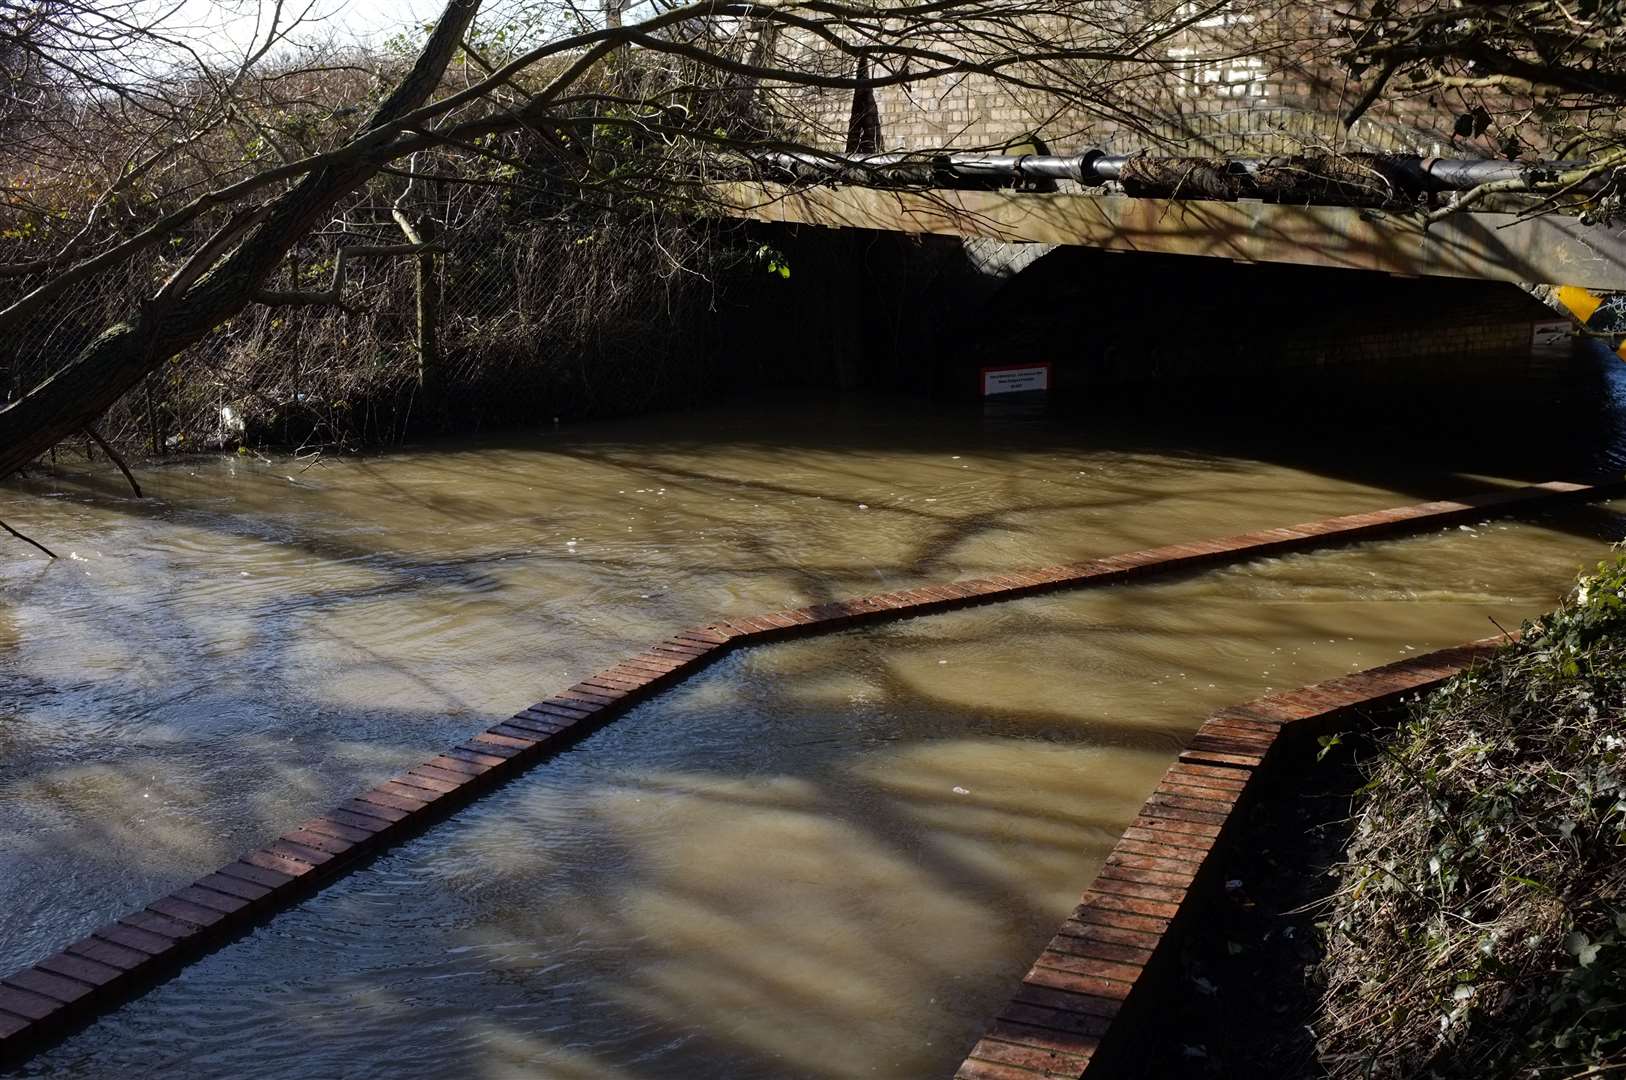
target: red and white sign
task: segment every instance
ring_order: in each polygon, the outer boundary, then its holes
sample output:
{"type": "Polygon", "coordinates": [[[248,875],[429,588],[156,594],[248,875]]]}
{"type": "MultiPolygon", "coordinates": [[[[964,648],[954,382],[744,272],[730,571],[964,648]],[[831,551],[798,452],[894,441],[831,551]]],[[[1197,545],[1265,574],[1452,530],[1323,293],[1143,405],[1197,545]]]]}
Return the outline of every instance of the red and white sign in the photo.
{"type": "Polygon", "coordinates": [[[986,397],[1004,394],[1048,390],[1051,367],[1049,363],[1028,365],[1014,365],[982,368],[982,395],[986,397]]]}
{"type": "Polygon", "coordinates": [[[1569,319],[1538,322],[1532,325],[1531,346],[1530,355],[1537,358],[1560,358],[1567,357],[1574,345],[1575,326],[1569,319]]]}

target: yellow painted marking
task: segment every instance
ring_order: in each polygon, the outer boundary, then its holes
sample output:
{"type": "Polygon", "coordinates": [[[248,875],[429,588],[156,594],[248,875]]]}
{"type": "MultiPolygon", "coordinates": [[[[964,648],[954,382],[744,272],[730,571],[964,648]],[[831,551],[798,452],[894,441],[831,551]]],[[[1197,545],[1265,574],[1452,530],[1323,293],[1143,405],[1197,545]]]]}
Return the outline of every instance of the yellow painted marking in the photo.
{"type": "MultiPolygon", "coordinates": [[[[1584,328],[1603,303],[1602,298],[1585,288],[1576,286],[1562,285],[1553,290],[1555,297],[1584,328]]],[[[1615,350],[1617,356],[1626,362],[1626,337],[1615,350]]]]}
{"type": "Polygon", "coordinates": [[[1575,286],[1561,285],[1556,288],[1555,293],[1556,299],[1584,326],[1602,305],[1602,299],[1585,288],[1575,286]]]}

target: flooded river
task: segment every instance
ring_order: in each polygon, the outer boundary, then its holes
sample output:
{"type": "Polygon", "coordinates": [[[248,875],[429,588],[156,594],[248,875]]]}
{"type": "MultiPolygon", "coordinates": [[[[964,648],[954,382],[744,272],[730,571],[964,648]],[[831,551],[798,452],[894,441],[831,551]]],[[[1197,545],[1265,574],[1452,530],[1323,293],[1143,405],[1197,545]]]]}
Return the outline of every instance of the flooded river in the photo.
{"type": "MultiPolygon", "coordinates": [[[[1184,738],[1217,705],[1495,632],[1543,609],[1626,528],[1610,505],[1249,563],[1198,575],[1038,598],[738,653],[26,1065],[23,1075],[728,1077],[946,1076],[1053,929],[1184,738]]],[[[53,565],[18,544],[0,565],[0,965],[12,969],[192,878],[405,765],[675,629],[710,619],[1464,493],[1503,483],[1595,472],[1608,453],[1562,462],[1378,453],[1348,446],[1248,451],[1236,438],[1144,438],[1044,422],[990,424],[976,413],[843,404],[649,418],[518,439],[318,463],[252,455],[164,464],[140,473],[153,497],[138,503],[100,470],[36,477],[0,491],[0,515],[65,556],[53,565]]]]}

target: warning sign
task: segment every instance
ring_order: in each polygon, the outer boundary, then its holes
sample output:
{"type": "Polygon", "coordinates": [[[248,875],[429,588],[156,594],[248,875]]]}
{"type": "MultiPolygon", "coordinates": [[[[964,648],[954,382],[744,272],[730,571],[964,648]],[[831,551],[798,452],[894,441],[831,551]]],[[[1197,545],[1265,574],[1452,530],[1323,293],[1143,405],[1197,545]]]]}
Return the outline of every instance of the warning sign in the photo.
{"type": "Polygon", "coordinates": [[[1567,356],[1573,346],[1574,334],[1574,326],[1568,319],[1533,323],[1531,339],[1531,356],[1541,358],[1553,358],[1567,356]]]}
{"type": "Polygon", "coordinates": [[[1006,394],[1048,390],[1051,364],[991,367],[982,368],[982,393],[984,397],[1006,394]]]}

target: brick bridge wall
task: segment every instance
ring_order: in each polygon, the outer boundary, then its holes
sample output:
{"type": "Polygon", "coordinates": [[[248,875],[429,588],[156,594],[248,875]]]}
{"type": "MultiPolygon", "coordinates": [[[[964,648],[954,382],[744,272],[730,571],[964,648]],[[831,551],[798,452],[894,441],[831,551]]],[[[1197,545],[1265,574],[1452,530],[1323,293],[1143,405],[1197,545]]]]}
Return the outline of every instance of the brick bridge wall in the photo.
{"type": "MultiPolygon", "coordinates": [[[[1124,153],[1144,148],[1191,154],[1290,154],[1315,146],[1468,157],[1494,155],[1510,133],[1539,146],[1540,136],[1528,126],[1513,133],[1495,128],[1477,140],[1453,139],[1452,120],[1472,103],[1446,94],[1384,103],[1346,133],[1340,120],[1362,89],[1333,59],[1337,37],[1335,5],[1299,0],[1236,0],[1203,18],[1196,3],[1179,4],[1176,16],[1192,24],[1154,46],[1151,64],[1114,64],[1077,72],[1073,84],[1087,104],[1058,100],[1056,95],[1018,90],[981,75],[959,76],[875,91],[884,149],[974,148],[1021,144],[1037,132],[1054,152],[1072,152],[1091,146],[1124,153]]],[[[801,107],[818,118],[816,141],[840,150],[851,106],[850,95],[831,92],[806,94],[801,107]]],[[[797,63],[851,75],[850,61],[805,43],[779,46],[797,63]]],[[[1123,27],[1147,25],[1154,6],[1137,0],[1125,0],[1116,7],[1123,27]]],[[[1036,76],[1051,87],[1075,76],[1052,70],[1036,76]]]]}

